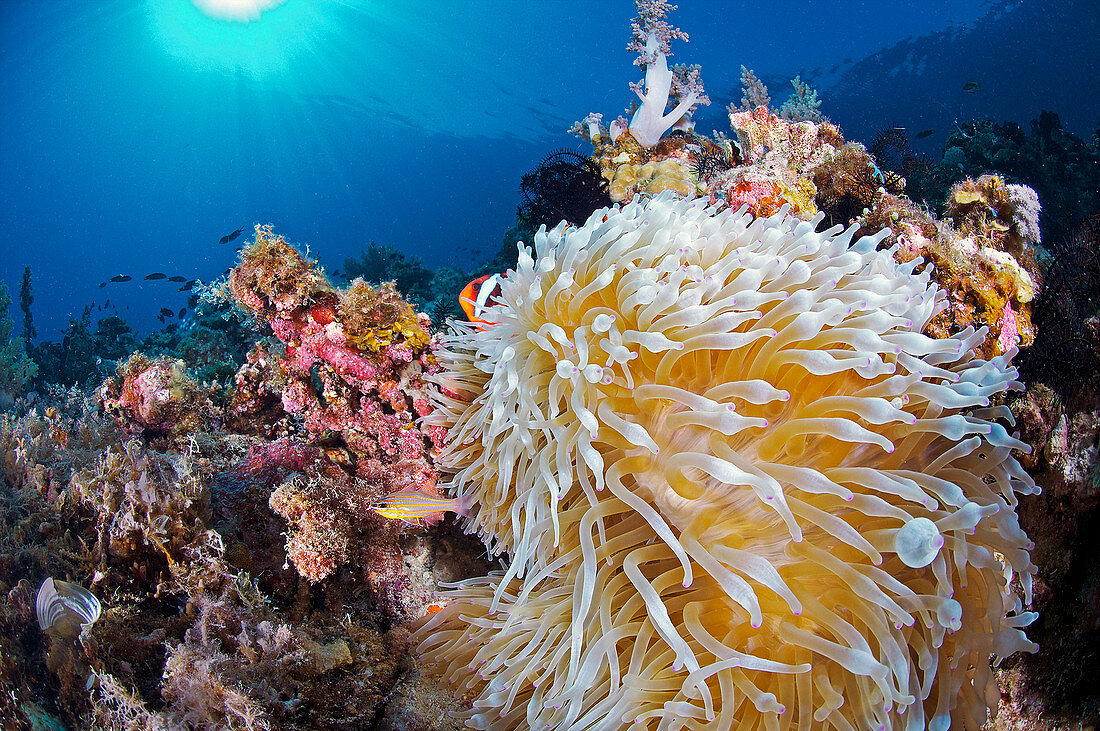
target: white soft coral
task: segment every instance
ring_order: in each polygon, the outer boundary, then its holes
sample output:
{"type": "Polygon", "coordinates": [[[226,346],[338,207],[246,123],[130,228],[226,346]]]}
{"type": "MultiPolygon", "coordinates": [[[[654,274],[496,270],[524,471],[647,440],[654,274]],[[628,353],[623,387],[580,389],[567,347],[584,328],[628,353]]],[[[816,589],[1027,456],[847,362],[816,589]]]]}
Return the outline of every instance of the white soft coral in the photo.
{"type": "Polygon", "coordinates": [[[670,112],[665,113],[677,75],[669,67],[657,35],[651,31],[647,36],[645,47],[645,56],[652,59],[646,66],[644,89],[637,85],[631,85],[642,103],[633,116],[628,129],[634,137],[644,147],[653,147],[665,132],[675,126],[685,126],[685,118],[690,119],[690,112],[696,104],[704,101],[705,96],[699,83],[682,84],[683,88],[677,104],[670,112]]]}

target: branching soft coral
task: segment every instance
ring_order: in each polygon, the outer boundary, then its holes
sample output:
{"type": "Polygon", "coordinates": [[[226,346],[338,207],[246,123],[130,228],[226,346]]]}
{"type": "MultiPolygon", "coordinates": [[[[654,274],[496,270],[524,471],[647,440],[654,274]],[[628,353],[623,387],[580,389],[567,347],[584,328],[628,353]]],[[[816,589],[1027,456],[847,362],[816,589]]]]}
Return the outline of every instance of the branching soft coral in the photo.
{"type": "MultiPolygon", "coordinates": [[[[638,55],[634,63],[645,68],[645,80],[629,85],[641,102],[629,123],[629,134],[644,148],[653,147],[667,131],[674,127],[690,131],[693,126],[690,115],[697,105],[711,103],[701,83],[699,65],[678,65],[670,68],[666,58],[671,55],[670,44],[673,39],[687,40],[687,34],[665,21],[668,13],[676,7],[665,0],[636,0],[635,4],[639,14],[632,22],[633,37],[627,49],[638,55]],[[671,103],[672,109],[666,112],[671,103]]],[[[582,123],[575,124],[572,131],[599,146],[603,141],[602,115],[589,114],[582,123]]],[[[613,141],[622,136],[626,126],[620,119],[610,125],[610,136],[613,141]]]]}

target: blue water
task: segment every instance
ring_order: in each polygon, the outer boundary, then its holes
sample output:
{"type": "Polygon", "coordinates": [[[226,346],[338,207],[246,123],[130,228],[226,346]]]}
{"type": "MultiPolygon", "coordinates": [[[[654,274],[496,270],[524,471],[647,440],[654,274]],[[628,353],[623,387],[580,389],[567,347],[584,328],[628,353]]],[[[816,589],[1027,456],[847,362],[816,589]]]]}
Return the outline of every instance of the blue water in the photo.
{"type": "MultiPolygon", "coordinates": [[[[591,110],[613,119],[631,102],[627,84],[641,77],[626,49],[633,2],[476,2],[462,3],[287,0],[249,23],[207,17],[189,0],[0,0],[0,277],[16,300],[24,266],[32,267],[39,338],[51,339],[90,302],[110,305],[140,331],[153,330],[160,307],[180,308],[186,299],[171,283],[140,281],[150,271],[211,280],[233,264],[237,242],[220,246],[217,239],[246,223],[263,222],[304,245],[331,270],[373,240],[421,257],[431,266],[454,264],[467,268],[496,251],[515,218],[520,176],[554,148],[589,149],[564,131],[591,110]],[[115,274],[131,274],[135,281],[98,287],[115,274]]],[[[823,113],[841,125],[848,139],[867,140],[886,125],[936,131],[914,146],[936,156],[957,123],[978,117],[1026,124],[1044,108],[1057,112],[1068,130],[1088,139],[1100,118],[1099,6],[1094,0],[990,1],[732,3],[684,0],[670,19],[692,38],[673,47],[676,62],[698,63],[713,104],[696,113],[699,132],[729,131],[724,106],[740,99],[740,65],[754,68],[780,103],[796,73],[820,90],[823,113]],[[980,82],[978,92],[962,91],[968,81],[980,82]]]]}

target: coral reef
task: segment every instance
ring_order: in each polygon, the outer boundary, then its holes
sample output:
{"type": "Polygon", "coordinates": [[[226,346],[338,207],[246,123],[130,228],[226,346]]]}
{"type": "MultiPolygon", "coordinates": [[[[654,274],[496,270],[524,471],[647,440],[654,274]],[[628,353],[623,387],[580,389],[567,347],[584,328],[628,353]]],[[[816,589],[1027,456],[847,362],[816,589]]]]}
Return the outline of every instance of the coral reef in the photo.
{"type": "MultiPolygon", "coordinates": [[[[976,178],[987,173],[999,173],[1006,181],[1024,183],[1036,191],[1043,205],[1042,236],[1045,241],[1067,240],[1082,220],[1100,211],[1100,135],[1084,140],[1063,129],[1058,115],[1044,110],[1037,119],[1032,120],[1029,132],[1012,122],[1001,124],[986,120],[964,123],[948,137],[942,160],[930,174],[947,185],[964,177],[976,178]]],[[[941,190],[936,197],[943,202],[946,191],[941,190]]]]}
{"type": "Polygon", "coordinates": [[[37,364],[27,355],[24,338],[13,336],[14,325],[7,312],[11,302],[5,286],[0,282],[0,409],[6,409],[13,405],[14,401],[23,394],[26,387],[38,372],[37,364]]]}
{"type": "MultiPolygon", "coordinates": [[[[1005,352],[1016,344],[1026,348],[1034,342],[1035,331],[1030,319],[1031,305],[1041,281],[1034,251],[1037,242],[1023,237],[1038,230],[1037,226],[1028,227],[1021,219],[1035,221],[1038,217],[1037,200],[1034,206],[1011,207],[1008,202],[1008,190],[996,176],[987,176],[976,181],[966,180],[956,185],[952,194],[958,201],[949,207],[950,221],[940,222],[905,198],[880,190],[871,208],[857,218],[862,231],[873,232],[890,229],[888,240],[897,244],[899,258],[904,262],[919,257],[934,265],[933,278],[947,294],[950,307],[929,323],[927,332],[937,337],[947,336],[966,326],[988,326],[991,331],[982,351],[989,357],[1005,352]],[[992,199],[986,200],[985,195],[1004,197],[1004,207],[998,212],[992,199]]],[[[1029,192],[1015,194],[1033,202],[1034,193],[1023,186],[1012,186],[1029,192]]]]}
{"type": "Polygon", "coordinates": [[[1023,438],[1034,450],[1023,463],[1043,488],[1043,494],[1020,505],[1021,523],[1036,540],[1035,561],[1039,568],[1036,580],[1035,607],[1040,616],[1029,633],[1042,649],[1035,657],[1013,659],[1003,666],[1001,681],[1004,710],[996,720],[998,727],[1022,727],[1046,730],[1100,722],[1100,697],[1092,680],[1100,671],[1100,625],[1095,534],[1100,530],[1100,332],[1096,293],[1100,291],[1100,255],[1097,250],[1100,220],[1089,219],[1069,238],[1046,243],[1053,256],[1042,261],[1044,284],[1034,308],[1037,337],[1034,346],[1023,354],[1021,369],[1029,384],[1026,393],[1010,402],[1023,438]]]}
{"type": "MultiPolygon", "coordinates": [[[[388,492],[434,486],[433,452],[444,436],[440,429],[421,430],[420,418],[431,409],[423,376],[436,369],[428,323],[389,282],[374,286],[359,278],[337,290],[309,260],[263,226],[224,285],[203,289],[204,302],[186,324],[137,340],[123,319],[105,316],[93,327],[91,307],[72,323],[64,341],[35,347],[49,368],[37,401],[22,399],[0,423],[0,590],[8,597],[0,616],[0,712],[9,724],[80,728],[379,728],[444,729],[458,727],[446,714],[461,701],[419,669],[407,642],[407,623],[434,607],[437,584],[485,572],[484,550],[448,522],[416,534],[368,509],[388,492]],[[102,617],[76,637],[52,638],[37,627],[34,589],[48,577],[88,587],[103,603],[102,617]],[[225,317],[236,303],[270,336],[261,338],[225,317]],[[56,380],[87,384],[98,378],[102,385],[60,390],[56,380]]],[[[452,290],[461,273],[446,271],[440,281],[452,290]]]]}
{"type": "Polygon", "coordinates": [[[233,300],[267,324],[283,346],[282,358],[268,366],[282,370],[282,378],[267,381],[282,387],[280,396],[285,412],[302,415],[307,429],[317,436],[327,433],[339,436],[344,455],[336,459],[362,475],[375,470],[380,462],[407,461],[406,475],[418,472],[423,480],[432,480],[432,469],[428,461],[431,438],[416,427],[415,421],[430,408],[422,380],[423,373],[435,367],[430,351],[427,317],[418,316],[390,284],[376,288],[358,279],[345,290],[336,290],[311,263],[268,227],[257,227],[255,242],[241,252],[241,263],[231,271],[226,288],[233,300]]]}
{"type": "Polygon", "coordinates": [[[592,154],[553,152],[522,179],[517,223],[491,262],[438,268],[374,241],[332,276],[267,226],[258,226],[225,281],[209,286],[180,278],[188,312],[162,309],[163,330],[140,336],[106,305],[84,307],[55,343],[37,340],[29,267],[20,286],[21,339],[7,311],[12,302],[0,284],[0,628],[0,729],[387,729],[684,727],[689,728],[1071,728],[1100,723],[1097,552],[1093,536],[1100,525],[1100,281],[1098,139],[1079,140],[1046,111],[1030,127],[979,121],[958,126],[937,166],[915,154],[898,124],[860,145],[822,116],[820,96],[797,76],[790,99],[776,107],[758,77],[743,65],[741,106],[730,105],[728,133],[696,134],[692,112],[708,100],[698,66],[669,64],[673,42],[688,36],[669,22],[667,0],[639,0],[629,47],[645,77],[630,87],[637,99],[616,120],[589,113],[571,132],[592,143],[592,154]],[[444,489],[474,503],[466,520],[412,529],[373,510],[388,493],[444,489]],[[456,295],[472,278],[499,274],[502,301],[489,303],[482,327],[460,323],[456,295]],[[64,601],[79,594],[102,611],[93,623],[64,601]]]}
{"type": "Polygon", "coordinates": [[[1100,528],[1100,401],[1093,386],[1064,399],[1041,382],[1030,382],[1026,394],[1010,402],[1023,438],[1034,449],[1025,463],[1043,490],[1042,495],[1023,503],[1019,511],[1022,525],[1035,540],[1034,559],[1037,565],[1034,608],[1039,617],[1029,630],[1029,635],[1042,649],[1036,656],[1012,658],[1001,669],[1001,687],[1006,706],[996,727],[1009,727],[1008,719],[1018,719],[1012,726],[1039,729],[1074,728],[1076,724],[1095,724],[1100,718],[1100,695],[1093,680],[1100,671],[1100,586],[1095,575],[1100,556],[1095,537],[1100,528]]]}
{"type": "MultiPolygon", "coordinates": [[[[655,112],[642,113],[652,90],[662,88],[647,78],[646,95],[628,130],[620,124],[604,128],[601,115],[590,114],[571,131],[591,142],[613,202],[625,202],[636,194],[655,195],[669,190],[683,197],[702,196],[735,210],[744,206],[752,215],[768,217],[785,210],[807,221],[823,210],[830,225],[858,223],[866,236],[888,228],[892,230],[881,246],[896,249],[902,262],[921,257],[935,266],[933,279],[947,293],[951,307],[928,322],[927,334],[949,338],[966,328],[987,326],[989,334],[981,352],[991,358],[1017,345],[1028,348],[1035,339],[1030,307],[1041,282],[1033,248],[1040,244],[1039,199],[1034,190],[990,174],[959,182],[951,193],[944,221],[906,196],[907,176],[919,179],[924,194],[931,166],[913,152],[903,131],[893,126],[879,135],[870,147],[845,141],[838,127],[821,116],[818,95],[797,77],[792,83],[796,92],[778,112],[771,109],[767,89],[752,72],[742,66],[743,106],[729,105],[729,120],[737,142],[719,135],[713,140],[673,127],[670,119],[686,110],[678,108],[658,120],[655,112]],[[636,134],[635,123],[640,120],[645,132],[636,134]]],[[[662,79],[670,74],[663,62],[671,39],[687,37],[666,23],[667,3],[640,3],[630,50],[641,53],[638,63],[662,79]]]]}
{"type": "Polygon", "coordinates": [[[96,384],[113,369],[114,364],[107,362],[102,353],[122,359],[137,345],[128,326],[116,317],[105,317],[97,323],[96,331],[92,329],[92,306],[86,306],[78,319],[70,317],[69,326],[63,331],[61,342],[40,342],[31,348],[31,355],[38,366],[39,376],[35,381],[36,387],[41,388],[47,383],[66,386],[96,384]]]}
{"type": "Polygon", "coordinates": [[[457,727],[445,714],[458,703],[450,692],[416,670],[401,622],[426,610],[438,581],[458,579],[485,570],[472,548],[448,526],[437,529],[439,537],[382,538],[383,530],[358,555],[356,572],[315,591],[283,565],[283,520],[266,506],[269,494],[311,470],[341,472],[325,461],[320,448],[301,442],[200,431],[175,439],[146,439],[144,428],[129,435],[87,395],[74,389],[48,409],[0,419],[0,590],[7,597],[0,612],[0,703],[6,727],[59,727],[108,729],[241,728],[264,729],[318,728],[445,729],[457,727]],[[35,619],[35,590],[48,576],[86,586],[103,603],[102,616],[75,641],[52,641],[35,619]],[[406,587],[403,594],[383,584],[383,580],[406,587]]]}
{"type": "MultiPolygon", "coordinates": [[[[231,419],[247,423],[263,415],[264,433],[273,435],[280,420],[275,402],[277,396],[282,412],[298,419],[322,451],[292,469],[310,477],[286,482],[262,497],[291,525],[286,553],[302,575],[315,582],[324,579],[375,539],[385,546],[394,544],[393,530],[367,508],[389,492],[432,489],[437,479],[431,451],[442,442],[441,430],[421,430],[418,421],[432,410],[423,376],[436,370],[426,316],[418,315],[389,282],[376,288],[358,277],[345,289],[335,289],[312,263],[268,227],[257,227],[255,241],[242,250],[239,265],[230,272],[223,296],[229,296],[256,319],[267,324],[281,344],[281,355],[259,346],[235,377],[230,402],[231,419]]],[[[285,462],[270,448],[251,457],[285,462]]]]}

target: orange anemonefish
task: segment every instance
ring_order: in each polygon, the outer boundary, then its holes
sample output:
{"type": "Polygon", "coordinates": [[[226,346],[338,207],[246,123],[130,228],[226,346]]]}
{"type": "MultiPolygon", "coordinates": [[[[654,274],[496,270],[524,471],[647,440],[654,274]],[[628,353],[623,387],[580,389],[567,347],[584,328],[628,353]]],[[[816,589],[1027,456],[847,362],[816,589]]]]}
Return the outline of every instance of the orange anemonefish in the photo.
{"type": "Polygon", "coordinates": [[[491,298],[500,295],[500,281],[503,275],[493,274],[483,276],[470,282],[462,291],[459,296],[459,302],[470,322],[483,326],[490,324],[482,316],[488,306],[492,305],[491,298]]]}

